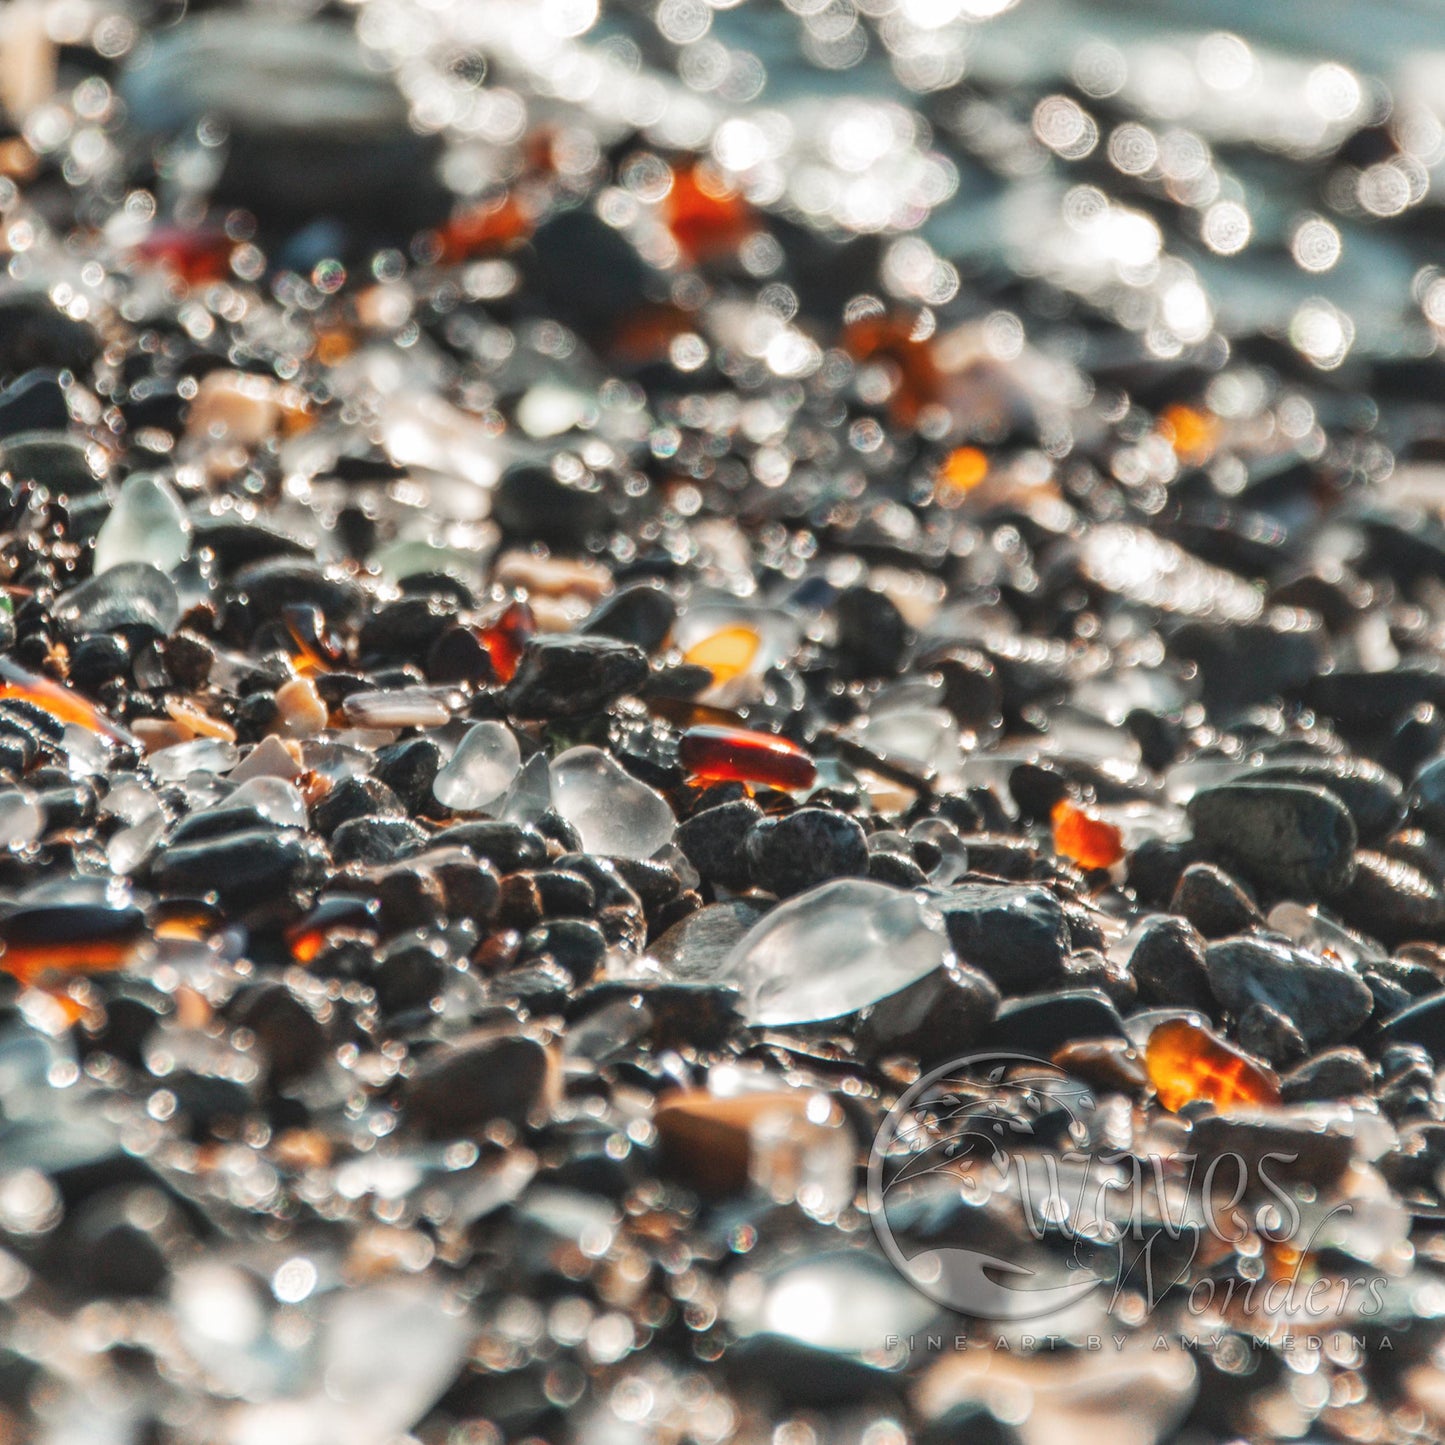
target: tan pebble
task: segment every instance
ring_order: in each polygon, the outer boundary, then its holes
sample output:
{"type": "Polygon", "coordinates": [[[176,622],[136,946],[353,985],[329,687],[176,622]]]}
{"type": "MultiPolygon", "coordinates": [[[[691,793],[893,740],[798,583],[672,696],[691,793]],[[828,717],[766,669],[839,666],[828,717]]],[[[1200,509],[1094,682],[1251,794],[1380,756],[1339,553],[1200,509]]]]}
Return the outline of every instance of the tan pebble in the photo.
{"type": "Polygon", "coordinates": [[[0,103],[10,116],[22,120],[33,110],[51,98],[56,90],[58,62],[57,47],[47,32],[46,17],[47,6],[43,0],[15,0],[0,16],[0,103]]]}
{"type": "Polygon", "coordinates": [[[143,717],[130,725],[132,733],[142,745],[147,753],[153,753],[191,740],[194,735],[189,728],[176,721],[143,717]]]}
{"type": "Polygon", "coordinates": [[[255,777],[272,776],[288,781],[295,779],[303,770],[299,744],[269,734],[257,744],[229,775],[234,782],[241,783],[255,777]]]}
{"type": "Polygon", "coordinates": [[[940,579],[921,572],[910,572],[899,568],[876,567],[870,575],[870,583],[890,599],[910,626],[919,630],[924,630],[936,615],[946,595],[946,590],[940,579]]]}
{"type": "Polygon", "coordinates": [[[354,301],[358,321],[363,327],[391,332],[401,329],[410,318],[413,307],[413,300],[410,288],[403,285],[374,285],[360,292],[354,301]]]}
{"type": "Polygon", "coordinates": [[[206,1028],[210,1024],[213,1017],[213,1011],[206,998],[194,989],[181,986],[174,995],[176,1006],[176,1022],[181,1028],[193,1030],[206,1028]]]}
{"type": "Polygon", "coordinates": [[[556,598],[541,596],[532,596],[530,603],[538,631],[546,633],[561,633],[573,631],[577,625],[591,610],[590,604],[576,597],[556,598]]]}
{"type": "Polygon", "coordinates": [[[202,379],[192,405],[187,425],[188,436],[216,440],[224,438],[243,446],[254,446],[270,438],[276,431],[282,412],[278,385],[271,378],[232,371],[213,371],[202,379]]]}
{"type": "Polygon", "coordinates": [[[283,1167],[296,1172],[327,1167],[331,1163],[332,1151],[330,1142],[320,1130],[292,1128],[284,1131],[277,1137],[273,1146],[276,1159],[283,1167]]]}
{"type": "Polygon", "coordinates": [[[171,717],[177,724],[190,729],[193,735],[219,739],[226,742],[235,742],[236,732],[230,725],[212,717],[207,713],[188,701],[180,699],[167,699],[166,706],[171,717]]]}
{"type": "Polygon", "coordinates": [[[917,795],[913,790],[864,769],[854,769],[858,781],[866,791],[873,807],[878,813],[903,812],[913,804],[917,795]]]}
{"type": "Polygon", "coordinates": [[[313,807],[330,792],[334,785],[333,780],[326,775],[312,770],[305,770],[293,780],[300,791],[307,806],[313,807]]]}
{"type": "Polygon", "coordinates": [[[1073,1445],[1154,1445],[1171,1438],[1198,1393],[1198,1370],[1188,1349],[1160,1349],[1152,1343],[1158,1332],[1137,1330],[1121,1346],[1097,1353],[1040,1351],[1021,1355],[988,1349],[946,1350],[933,1357],[913,1389],[913,1403],[925,1420],[937,1421],[965,1402],[1010,1402],[1018,1420],[1015,1436],[1023,1445],[1052,1445],[1061,1440],[1073,1445]]]}
{"type": "Polygon", "coordinates": [[[495,567],[493,580],[507,588],[524,588],[535,603],[536,598],[575,596],[594,603],[613,589],[612,574],[601,564],[583,559],[542,558],[523,552],[512,551],[502,556],[495,567]]]}
{"type": "Polygon", "coordinates": [[[347,1278],[354,1283],[365,1282],[400,1273],[416,1273],[430,1264],[435,1256],[435,1247],[427,1236],[417,1231],[380,1225],[363,1228],[353,1239],[343,1267],[347,1278]]]}
{"type": "Polygon", "coordinates": [[[760,1131],[771,1133],[842,1121],[836,1105],[826,1101],[824,1117],[814,1117],[821,1096],[808,1089],[779,1088],[721,1098],[705,1089],[680,1090],[663,1097],[654,1118],[667,1167],[699,1193],[714,1196],[734,1194],[746,1188],[754,1174],[754,1147],[760,1131]]]}
{"type": "Polygon", "coordinates": [[[276,698],[280,713],[278,729],[285,737],[312,737],[324,730],[328,721],[328,711],[318,692],[314,682],[306,678],[295,678],[277,690],[276,698]]]}

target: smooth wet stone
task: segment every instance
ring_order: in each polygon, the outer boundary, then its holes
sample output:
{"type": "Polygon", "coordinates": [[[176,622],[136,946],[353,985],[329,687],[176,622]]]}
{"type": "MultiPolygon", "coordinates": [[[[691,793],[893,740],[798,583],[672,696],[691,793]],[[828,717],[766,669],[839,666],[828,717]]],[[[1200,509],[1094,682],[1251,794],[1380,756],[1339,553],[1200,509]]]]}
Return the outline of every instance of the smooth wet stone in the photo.
{"type": "Polygon", "coordinates": [[[1211,990],[1220,1004],[1239,1016],[1257,1001],[1277,1009],[1295,1025],[1312,1049],[1346,1040],[1368,1019],[1374,1003],[1368,986],[1356,973],[1321,961],[1279,939],[1239,937],[1212,943],[1205,952],[1211,990]]]}
{"type": "MultiPolygon", "coordinates": [[[[75,506],[99,496],[108,469],[103,456],[81,440],[64,432],[35,431],[16,434],[0,442],[0,470],[8,471],[16,480],[38,482],[53,493],[64,496],[75,506]]],[[[0,306],[0,326],[3,326],[3,306],[0,306]]]]}
{"type": "Polygon", "coordinates": [[[1422,766],[1408,794],[1408,804],[1411,821],[1438,837],[1445,837],[1445,755],[1433,759],[1422,766]]]}
{"type": "Polygon", "coordinates": [[[1249,773],[1250,779],[1293,782],[1326,788],[1343,802],[1353,816],[1361,840],[1377,838],[1399,824],[1404,811],[1403,788],[1399,779],[1368,758],[1267,758],[1263,765],[1249,773]]]}
{"type": "Polygon", "coordinates": [[[537,283],[546,311],[574,329],[594,347],[605,345],[645,306],[650,269],[627,239],[586,205],[559,209],[539,226],[532,241],[537,263],[537,283]],[[589,285],[579,286],[576,278],[584,273],[591,278],[589,285]]]}
{"type": "Polygon", "coordinates": [[[546,1114],[558,1100],[560,1080],[555,1058],[546,1046],[527,1035],[484,1030],[432,1049],[420,1062],[403,1093],[406,1117],[416,1127],[433,1136],[444,1137],[475,1132],[496,1119],[519,1127],[546,1114]]]}
{"type": "Polygon", "coordinates": [[[495,922],[499,904],[501,886],[497,871],[489,863],[479,860],[467,849],[458,847],[435,847],[409,857],[406,864],[412,871],[436,882],[447,917],[454,921],[465,918],[472,920],[481,928],[489,927],[495,922]]]}
{"type": "Polygon", "coordinates": [[[231,832],[222,836],[163,850],[152,865],[151,878],[160,892],[196,898],[215,891],[224,908],[239,910],[261,910],[290,904],[293,895],[315,887],[324,879],[326,855],[320,844],[296,832],[267,830],[231,832]]]}
{"type": "Polygon", "coordinates": [[[1261,1162],[1277,1164],[1281,1179],[1304,1180],[1323,1187],[1337,1181],[1355,1155],[1355,1141],[1347,1114],[1344,1118],[1303,1105],[1274,1105],[1265,1107],[1233,1106],[1226,1111],[1202,1116],[1192,1124],[1191,1146],[1197,1148],[1202,1161],[1230,1155],[1251,1171],[1257,1170],[1261,1162]]]}
{"type": "Polygon", "coordinates": [[[602,478],[580,467],[575,475],[560,475],[553,468],[529,462],[517,462],[504,471],[493,493],[492,517],[509,536],[565,548],[578,547],[607,526],[612,515],[602,478]]]}
{"type": "Polygon", "coordinates": [[[435,780],[444,764],[441,749],[429,738],[415,738],[393,744],[377,751],[373,767],[374,776],[392,790],[408,813],[420,813],[431,799],[435,780]]]}
{"type": "Polygon", "coordinates": [[[371,63],[349,27],[332,21],[304,23],[260,16],[216,13],[171,28],[140,53],[120,83],[132,127],[149,137],[182,142],[205,116],[224,124],[229,139],[215,194],[256,211],[265,226],[296,226],[314,218],[341,218],[402,236],[445,215],[445,198],[433,171],[440,147],[436,136],[418,134],[409,122],[406,102],[385,72],[371,63]]]}
{"type": "Polygon", "coordinates": [[[313,1012],[291,989],[280,983],[264,983],[241,992],[228,1008],[228,1018],[252,1032],[267,1063],[270,1078],[278,1083],[303,1077],[319,1066],[325,1054],[326,1032],[313,1012]]]}
{"type": "Polygon", "coordinates": [[[1004,1002],[980,1044],[990,1049],[1015,1051],[1031,1058],[1048,1059],[1057,1049],[1082,1039],[1110,1038],[1127,1039],[1124,1023],[1115,1005],[1099,989],[1085,987],[1056,990],[1004,1002]]]}
{"type": "Polygon", "coordinates": [[[1292,1021],[1277,1009],[1260,1001],[1254,1001],[1242,1012],[1236,1022],[1235,1032],[1242,1048],[1279,1069],[1297,1064],[1308,1056],[1309,1048],[1299,1030],[1292,1021]]]}
{"type": "MultiPolygon", "coordinates": [[[[0,376],[17,377],[35,367],[81,374],[87,370],[100,350],[99,336],[91,325],[73,318],[54,302],[44,287],[10,285],[0,292],[0,376]]],[[[66,417],[59,422],[46,425],[65,425],[66,417]]]]}
{"type": "Polygon", "coordinates": [[[457,610],[454,603],[443,597],[426,594],[406,596],[384,605],[364,621],[358,632],[357,645],[362,658],[380,658],[415,662],[427,653],[450,626],[457,610]]]}
{"type": "Polygon", "coordinates": [[[984,1034],[997,1012],[1000,1001],[999,990],[987,976],[952,959],[918,981],[879,1001],[865,1013],[857,1032],[859,1046],[876,1059],[901,1053],[915,1059],[924,1070],[958,1056],[984,1034]]]}
{"type": "Polygon", "coordinates": [[[650,945],[648,955],[671,977],[680,981],[709,981],[721,976],[729,956],[743,937],[768,911],[770,905],[750,899],[734,899],[697,909],[676,923],[650,945]]]}
{"type": "Polygon", "coordinates": [[[369,980],[384,1013],[393,1017],[428,1008],[441,993],[447,972],[447,952],[445,942],[437,935],[416,929],[389,940],[378,953],[369,980]]]}
{"type": "Polygon", "coordinates": [[[1208,982],[1203,940],[1195,929],[1183,919],[1157,914],[1139,926],[1128,964],[1137,984],[1140,1002],[1149,1005],[1195,1008],[1211,1014],[1214,1009],[1214,998],[1208,982]]]}
{"type": "Polygon", "coordinates": [[[1445,938],[1445,891],[1423,870],[1402,859],[1363,849],[1356,854],[1356,869],[1348,887],[1332,900],[1345,922],[1392,947],[1408,942],[1445,938]]]}
{"type": "Polygon", "coordinates": [[[1384,727],[1411,709],[1422,704],[1445,705],[1445,671],[1432,662],[1420,664],[1406,663],[1387,671],[1340,668],[1316,678],[1304,689],[1304,699],[1308,705],[1345,726],[1367,728],[1384,727]]]}
{"type": "Polygon", "coordinates": [[[450,826],[433,835],[434,845],[464,847],[480,860],[489,862],[502,874],[545,865],[548,857],[545,839],[532,827],[508,821],[477,820],[450,826]]]}
{"type": "Polygon", "coordinates": [[[1170,911],[1186,918],[1203,937],[1212,940],[1247,931],[1263,921],[1263,916],[1235,881],[1213,864],[1197,863],[1189,866],[1181,876],[1170,904],[1170,911]]]}
{"type": "Polygon", "coordinates": [[[666,589],[651,583],[641,582],[626,586],[602,601],[584,621],[579,629],[583,634],[604,636],[635,645],[650,653],[660,648],[670,632],[677,615],[677,606],[666,589]]]}
{"type": "Polygon", "coordinates": [[[738,992],[731,985],[645,978],[604,978],[578,993],[575,1005],[576,1011],[639,1001],[646,1016],[646,1036],[655,1048],[722,1048],[742,1026],[738,992]]]}
{"type": "Polygon", "coordinates": [[[366,815],[349,819],[338,826],[330,839],[332,855],[338,865],[353,863],[377,864],[385,863],[421,850],[429,842],[429,835],[416,824],[405,817],[366,815]]]}
{"type": "Polygon", "coordinates": [[[626,772],[609,754],[588,745],[562,752],[551,764],[550,778],[554,809],[577,830],[587,851],[633,858],[649,858],[672,839],[676,821],[665,798],[626,772]]]}
{"type": "Polygon", "coordinates": [[[350,776],[339,781],[312,808],[312,819],[317,831],[329,837],[345,822],[365,816],[402,817],[405,811],[394,792],[378,779],[364,776],[350,776]]]}
{"type": "Polygon", "coordinates": [[[36,368],[22,375],[0,393],[0,440],[16,434],[34,430],[64,429],[70,421],[64,390],[56,372],[36,368]]]}
{"type": "Polygon", "coordinates": [[[835,878],[867,876],[869,859],[866,836],[858,822],[847,815],[820,808],[804,808],[777,819],[765,818],[755,823],[745,837],[744,844],[750,878],[758,886],[785,898],[835,878]]]}
{"type": "Polygon", "coordinates": [[[206,547],[215,553],[223,575],[228,575],[249,564],[279,557],[303,558],[311,555],[311,548],[303,541],[258,519],[250,520],[232,510],[217,513],[196,509],[190,513],[193,543],[198,547],[206,547]]]}
{"type": "Polygon", "coordinates": [[[565,969],[577,984],[584,984],[592,980],[606,957],[607,940],[601,928],[589,920],[580,918],[561,918],[542,924],[524,934],[518,956],[519,966],[550,961],[565,969]]]}
{"type": "Polygon", "coordinates": [[[515,673],[502,698],[509,714],[522,719],[570,718],[604,709],[625,693],[634,692],[648,677],[647,655],[639,647],[604,636],[535,636],[525,647],[515,673]]]}
{"type": "Polygon", "coordinates": [[[826,883],[775,907],[737,943],[723,967],[723,976],[735,981],[744,993],[746,1018],[755,1025],[778,1025],[836,1018],[855,1012],[915,982],[943,964],[949,948],[936,911],[918,896],[863,879],[848,878],[826,883]]]}
{"type": "Polygon", "coordinates": [[[929,879],[923,869],[909,858],[894,852],[870,852],[867,877],[901,888],[922,888],[927,886],[929,879]]]}
{"type": "Polygon", "coordinates": [[[448,763],[438,774],[433,784],[433,793],[441,804],[455,812],[479,812],[492,810],[511,786],[521,767],[520,749],[515,734],[503,724],[484,720],[472,726],[461,740],[448,763]]]}
{"type": "Polygon", "coordinates": [[[825,1094],[803,1088],[759,1087],[750,1078],[749,1087],[724,1095],[701,1089],[677,1090],[660,1099],[653,1121],[661,1141],[663,1169],[697,1192],[712,1199],[736,1196],[751,1186],[773,1193],[786,1186],[785,1168],[796,1169],[794,1189],[810,1184],[816,1213],[836,1209],[847,1199],[849,1170],[844,1163],[856,1147],[841,1108],[825,1094]],[[821,1197],[825,1188],[834,1196],[830,1201],[821,1197]]]}
{"type": "Polygon", "coordinates": [[[1287,609],[1272,609],[1254,621],[1220,625],[1212,620],[1187,621],[1170,638],[1171,652],[1195,665],[1202,683],[1202,699],[1212,714],[1228,716],[1252,704],[1291,694],[1317,676],[1327,656],[1327,636],[1319,618],[1287,609]]]}
{"type": "Polygon", "coordinates": [[[190,554],[190,520],[172,488],[160,477],[142,473],[125,479],[112,510],[96,537],[92,571],[98,576],[118,566],[135,563],[146,564],[168,574],[190,554]]]}
{"type": "Polygon", "coordinates": [[[130,562],[115,566],[66,593],[55,609],[56,620],[74,635],[111,632],[135,626],[161,635],[170,632],[179,620],[181,609],[177,589],[165,573],[146,563],[130,562]]]}
{"type": "Polygon", "coordinates": [[[1445,1059],[1445,992],[1413,1005],[1397,1013],[1380,1027],[1370,1048],[1372,1054],[1379,1058],[1381,1051],[1391,1046],[1405,1044],[1419,1046],[1427,1051],[1438,1067],[1445,1059]]]}
{"type": "Polygon", "coordinates": [[[844,673],[852,677],[868,678],[896,675],[904,666],[914,636],[894,602],[881,592],[865,586],[855,586],[844,590],[839,596],[835,610],[838,631],[836,644],[844,673]]]}
{"type": "Polygon", "coordinates": [[[937,896],[937,905],[943,914],[950,942],[961,961],[987,974],[1008,997],[1062,983],[1071,941],[1065,913],[1055,897],[1042,888],[963,882],[937,896]]]}
{"type": "Polygon", "coordinates": [[[1397,723],[1380,751],[1380,762],[1399,778],[1412,779],[1422,767],[1445,748],[1445,716],[1432,703],[1422,703],[1408,711],[1397,723]]]}
{"type": "Polygon", "coordinates": [[[345,625],[359,617],[366,606],[367,593],[355,579],[334,568],[329,570],[313,560],[281,556],[271,557],[242,566],[231,579],[231,586],[238,596],[243,596],[250,616],[257,622],[282,620],[287,608],[298,605],[316,607],[333,627],[345,625]]]}
{"type": "Polygon", "coordinates": [[[1375,1068],[1359,1049],[1348,1045],[1326,1050],[1299,1064],[1281,1078],[1281,1096],[1286,1103],[1302,1103],[1360,1096],[1368,1092],[1375,1078],[1375,1068]]]}
{"type": "Polygon", "coordinates": [[[1357,831],[1350,814],[1340,800],[1322,788],[1297,784],[1244,782],[1201,789],[1186,805],[1197,843],[1229,859],[1252,879],[1278,891],[1312,899],[1346,886],[1353,873],[1357,831]]]}

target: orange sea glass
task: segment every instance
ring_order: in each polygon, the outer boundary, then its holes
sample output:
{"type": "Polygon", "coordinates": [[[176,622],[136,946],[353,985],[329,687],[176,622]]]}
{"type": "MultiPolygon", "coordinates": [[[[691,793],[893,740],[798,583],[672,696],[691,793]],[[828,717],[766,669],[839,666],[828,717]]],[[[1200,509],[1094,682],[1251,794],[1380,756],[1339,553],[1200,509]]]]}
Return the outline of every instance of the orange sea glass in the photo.
{"type": "Polygon", "coordinates": [[[816,766],[805,751],[787,739],[766,733],[722,726],[704,725],[691,728],[683,735],[679,747],[679,759],[693,780],[704,782],[734,781],[763,784],[782,789],[808,787],[816,778],[816,766]]]}
{"type": "Polygon", "coordinates": [[[935,358],[931,339],[914,336],[914,321],[904,316],[879,314],[863,317],[848,324],[842,335],[842,347],[857,363],[888,362],[897,370],[898,382],[890,402],[890,409],[895,422],[904,426],[913,425],[925,407],[938,403],[942,395],[942,377],[935,358]]]}
{"type": "Polygon", "coordinates": [[[961,498],[981,484],[988,475],[989,465],[987,455],[977,447],[966,446],[957,448],[948,455],[939,471],[937,489],[941,501],[947,502],[961,498]]]}
{"type": "Polygon", "coordinates": [[[1163,409],[1158,418],[1158,431],[1172,446],[1177,456],[1188,464],[1198,465],[1208,461],[1217,448],[1220,429],[1219,420],[1210,413],[1176,403],[1163,409]]]}
{"type": "Polygon", "coordinates": [[[672,186],[664,203],[664,218],[679,246],[692,261],[704,261],[734,253],[757,230],[757,219],[750,205],[719,176],[703,166],[695,165],[675,170],[672,186]]]}
{"type": "Polygon", "coordinates": [[[153,228],[135,247],[135,254],[145,262],[162,266],[189,285],[200,285],[226,281],[230,276],[230,259],[236,244],[223,230],[213,227],[188,228],[164,225],[153,228]]]}
{"type": "Polygon", "coordinates": [[[0,658],[0,700],[15,698],[27,701],[43,709],[63,723],[71,723],[119,741],[130,741],[124,730],[115,725],[81,695],[45,677],[28,672],[7,659],[0,658]]]}
{"type": "Polygon", "coordinates": [[[536,633],[536,618],[528,602],[518,600],[509,604],[495,621],[481,630],[479,637],[490,658],[496,678],[503,683],[510,681],[514,674],[526,643],[536,633]]]}
{"type": "Polygon", "coordinates": [[[747,672],[753,663],[761,644],[761,639],[755,630],[745,625],[736,625],[723,628],[702,639],[685,652],[683,662],[706,667],[712,672],[715,685],[726,683],[747,672]]]}
{"type": "Polygon", "coordinates": [[[1173,1112],[1195,1099],[1207,1099],[1222,1109],[1235,1104],[1276,1104],[1280,1102],[1279,1084],[1272,1074],[1204,1027],[1182,1017],[1161,1023],[1150,1035],[1145,1055],[1146,1070],[1162,1105],[1173,1112]]]}
{"type": "Polygon", "coordinates": [[[1116,826],[1095,818],[1065,798],[1055,805],[1052,814],[1054,848],[1057,853],[1086,868],[1108,868],[1125,856],[1121,832],[1116,826]]]}
{"type": "Polygon", "coordinates": [[[513,195],[509,194],[497,200],[470,208],[447,221],[438,232],[439,260],[449,263],[457,263],[498,251],[530,236],[533,229],[533,218],[513,195]]]}

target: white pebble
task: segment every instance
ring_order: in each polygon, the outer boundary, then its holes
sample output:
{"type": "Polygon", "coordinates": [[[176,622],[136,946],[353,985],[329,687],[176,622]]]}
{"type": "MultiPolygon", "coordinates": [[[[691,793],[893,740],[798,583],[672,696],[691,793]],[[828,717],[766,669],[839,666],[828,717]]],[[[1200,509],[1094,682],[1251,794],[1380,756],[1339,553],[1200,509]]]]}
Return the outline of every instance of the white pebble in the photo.
{"type": "Polygon", "coordinates": [[[245,782],[257,777],[272,776],[289,781],[300,774],[302,767],[292,750],[296,744],[289,745],[276,735],[268,735],[257,744],[237,766],[230,775],[235,782],[245,782]]]}
{"type": "Polygon", "coordinates": [[[286,827],[305,827],[307,823],[307,810],[301,794],[292,784],[277,777],[258,776],[249,779],[218,804],[221,808],[252,807],[274,825],[286,827]]]}
{"type": "Polygon", "coordinates": [[[676,820],[665,798],[627,773],[609,754],[593,746],[579,746],[563,753],[551,763],[550,776],[554,807],[579,833],[587,852],[641,859],[649,858],[672,839],[676,820]]]}
{"type": "Polygon", "coordinates": [[[877,1002],[922,978],[943,963],[950,952],[940,916],[917,894],[869,880],[852,878],[830,881],[774,908],[737,943],[724,966],[723,976],[735,980],[743,990],[746,1016],[753,1025],[772,1026],[838,1018],[877,1002]]]}
{"type": "Polygon", "coordinates": [[[21,789],[8,789],[0,793],[0,847],[9,848],[28,846],[38,838],[43,828],[42,812],[31,794],[21,789]]]}
{"type": "Polygon", "coordinates": [[[190,554],[191,524],[177,496],[168,484],[154,475],[142,473],[129,477],[122,485],[113,508],[96,535],[94,573],[98,575],[114,567],[130,563],[146,563],[168,574],[190,554]]]}
{"type": "Polygon", "coordinates": [[[515,737],[505,725],[494,721],[482,721],[474,725],[462,739],[448,764],[438,773],[433,786],[434,795],[440,803],[456,812],[482,812],[497,802],[507,791],[521,768],[520,748],[515,737]]]}
{"type": "Polygon", "coordinates": [[[553,805],[548,762],[544,753],[538,752],[519,770],[508,791],[499,815],[504,821],[528,825],[535,824],[544,812],[553,805]]]}
{"type": "Polygon", "coordinates": [[[424,728],[444,725],[451,716],[445,702],[435,692],[420,687],[355,693],[345,699],[343,711],[348,722],[357,727],[368,729],[382,729],[412,727],[424,728]]]}

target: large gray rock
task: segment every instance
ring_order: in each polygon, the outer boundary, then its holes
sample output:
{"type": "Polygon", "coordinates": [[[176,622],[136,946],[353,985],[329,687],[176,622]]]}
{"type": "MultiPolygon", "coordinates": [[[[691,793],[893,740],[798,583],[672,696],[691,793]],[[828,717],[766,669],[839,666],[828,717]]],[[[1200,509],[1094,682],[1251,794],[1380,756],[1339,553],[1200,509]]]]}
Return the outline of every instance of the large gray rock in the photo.
{"type": "Polygon", "coordinates": [[[299,23],[248,12],[212,15],[177,26],[138,51],[120,84],[132,126],[147,140],[194,145],[197,126],[206,117],[224,127],[228,137],[216,154],[224,159],[213,191],[219,198],[253,208],[263,225],[295,225],[330,216],[401,233],[444,219],[447,199],[434,173],[441,141],[412,129],[405,99],[382,69],[369,63],[350,26],[331,22],[299,23]]]}
{"type": "Polygon", "coordinates": [[[1057,986],[1065,981],[1065,964],[1071,945],[1068,925],[1059,901],[1043,888],[970,882],[957,885],[938,901],[952,945],[960,960],[989,976],[1007,996],[1057,986]]]}
{"type": "Polygon", "coordinates": [[[1334,795],[1322,787],[1292,783],[1244,781],[1203,789],[1190,800],[1187,810],[1198,843],[1224,857],[1255,882],[1283,893],[1312,901],[1346,886],[1353,875],[1357,830],[1348,808],[1334,795]]]}
{"type": "Polygon", "coordinates": [[[1205,952],[1210,986],[1219,1003],[1239,1017],[1256,1004],[1264,1004],[1289,1018],[1312,1049],[1345,1041],[1369,1018],[1374,997],[1364,980],[1348,969],[1327,964],[1277,938],[1234,937],[1210,945],[1205,952]]]}

